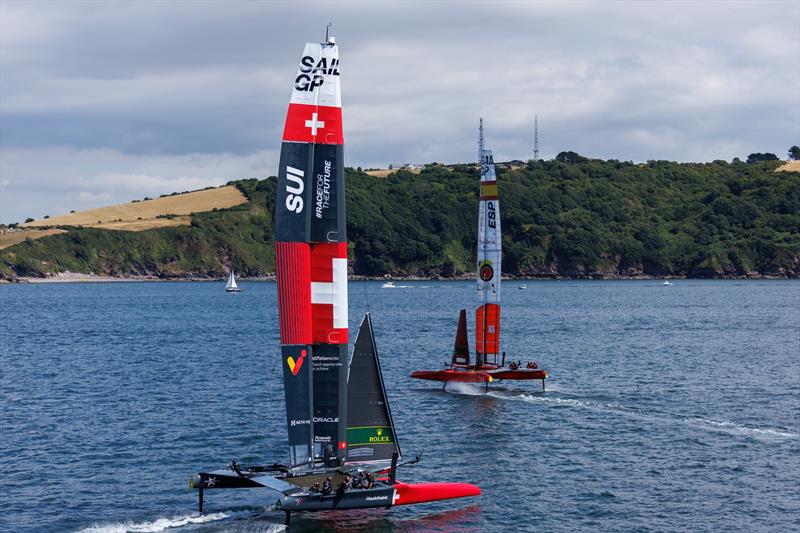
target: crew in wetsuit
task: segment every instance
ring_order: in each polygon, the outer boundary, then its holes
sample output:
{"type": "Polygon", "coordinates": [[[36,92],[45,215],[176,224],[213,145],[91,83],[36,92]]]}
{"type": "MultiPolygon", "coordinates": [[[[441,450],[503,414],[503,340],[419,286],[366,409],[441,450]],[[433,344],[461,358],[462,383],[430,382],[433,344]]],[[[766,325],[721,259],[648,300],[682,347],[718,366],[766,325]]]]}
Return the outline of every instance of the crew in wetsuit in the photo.
{"type": "Polygon", "coordinates": [[[368,472],[362,481],[362,488],[367,489],[369,489],[373,487],[374,483],[374,478],[372,474],[368,472]]]}
{"type": "Polygon", "coordinates": [[[315,481],[310,489],[311,492],[314,492],[319,493],[320,491],[320,485],[319,481],[315,481]]]}
{"type": "Polygon", "coordinates": [[[351,488],[356,489],[362,488],[361,487],[363,478],[363,474],[362,472],[358,472],[355,477],[352,478],[351,484],[351,488]]]}
{"type": "Polygon", "coordinates": [[[346,479],[342,481],[341,481],[338,486],[336,492],[337,497],[342,497],[346,491],[349,487],[349,485],[346,479]]]}
{"type": "Polygon", "coordinates": [[[323,482],[321,492],[322,495],[328,495],[332,493],[332,481],[331,477],[327,477],[325,481],[323,482]]]}

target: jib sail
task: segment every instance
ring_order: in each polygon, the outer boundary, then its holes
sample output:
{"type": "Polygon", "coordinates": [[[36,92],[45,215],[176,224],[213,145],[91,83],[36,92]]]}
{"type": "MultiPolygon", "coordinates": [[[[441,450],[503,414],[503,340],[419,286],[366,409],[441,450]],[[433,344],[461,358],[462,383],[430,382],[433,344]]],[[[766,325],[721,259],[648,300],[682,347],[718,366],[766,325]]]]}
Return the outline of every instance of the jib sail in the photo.
{"type": "Polygon", "coordinates": [[[347,447],[348,451],[347,463],[357,463],[390,460],[395,451],[400,452],[399,446],[386,395],[375,342],[370,315],[367,313],[361,323],[354,347],[348,379],[347,447]]]}
{"type": "Polygon", "coordinates": [[[488,363],[498,364],[500,321],[500,288],[502,248],[501,243],[500,211],[497,184],[492,152],[484,148],[483,123],[481,118],[479,131],[480,183],[478,247],[477,254],[477,269],[478,273],[477,288],[478,305],[476,312],[476,366],[488,363]]]}
{"type": "Polygon", "coordinates": [[[466,310],[462,309],[459,314],[458,322],[452,359],[452,365],[461,365],[468,366],[470,362],[468,339],[466,319],[466,310]]]}
{"type": "Polygon", "coordinates": [[[291,466],[297,466],[324,460],[329,467],[341,464],[346,454],[345,433],[348,324],[347,278],[347,254],[343,158],[343,143],[338,50],[332,37],[327,43],[307,43],[298,66],[286,119],[279,166],[276,207],[276,264],[280,325],[280,337],[291,466]]]}

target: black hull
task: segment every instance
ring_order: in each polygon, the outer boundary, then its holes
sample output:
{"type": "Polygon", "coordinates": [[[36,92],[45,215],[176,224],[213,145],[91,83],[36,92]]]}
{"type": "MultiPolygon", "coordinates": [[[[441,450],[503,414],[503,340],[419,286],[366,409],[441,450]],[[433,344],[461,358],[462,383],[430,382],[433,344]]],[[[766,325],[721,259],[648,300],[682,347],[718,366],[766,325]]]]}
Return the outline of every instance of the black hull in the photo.
{"type": "Polygon", "coordinates": [[[374,508],[391,506],[393,502],[394,490],[391,485],[380,484],[370,489],[352,489],[342,494],[323,495],[312,493],[289,496],[285,495],[275,503],[277,509],[287,511],[317,511],[374,508]]]}

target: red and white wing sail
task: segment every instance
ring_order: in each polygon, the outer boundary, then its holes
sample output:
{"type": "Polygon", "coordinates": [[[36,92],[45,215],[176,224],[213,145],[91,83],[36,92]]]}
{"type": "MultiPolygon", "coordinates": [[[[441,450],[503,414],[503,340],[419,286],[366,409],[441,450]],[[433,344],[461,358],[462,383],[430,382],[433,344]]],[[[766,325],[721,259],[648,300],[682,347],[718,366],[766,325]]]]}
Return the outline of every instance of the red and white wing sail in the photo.
{"type": "Polygon", "coordinates": [[[500,316],[500,290],[502,249],[501,238],[500,210],[495,168],[491,151],[483,148],[483,128],[481,119],[480,142],[480,165],[481,169],[480,184],[477,265],[478,278],[477,283],[477,293],[478,303],[476,311],[476,365],[487,363],[496,363],[499,352],[500,316]]]}
{"type": "Polygon", "coordinates": [[[280,335],[291,465],[302,465],[322,458],[330,466],[342,464],[346,453],[346,402],[348,323],[347,276],[347,253],[343,143],[338,47],[332,43],[306,43],[295,77],[284,129],[277,188],[275,249],[280,323],[280,335]]]}

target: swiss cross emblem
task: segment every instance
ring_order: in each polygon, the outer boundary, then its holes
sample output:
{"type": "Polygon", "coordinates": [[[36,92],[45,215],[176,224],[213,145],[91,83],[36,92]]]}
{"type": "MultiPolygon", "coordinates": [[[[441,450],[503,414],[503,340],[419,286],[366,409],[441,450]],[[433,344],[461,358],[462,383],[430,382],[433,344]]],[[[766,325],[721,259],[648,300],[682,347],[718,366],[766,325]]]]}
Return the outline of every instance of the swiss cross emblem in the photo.
{"type": "Polygon", "coordinates": [[[318,129],[324,129],[326,122],[318,120],[318,113],[313,112],[310,120],[305,120],[305,127],[311,129],[312,136],[316,136],[318,129]]]}

